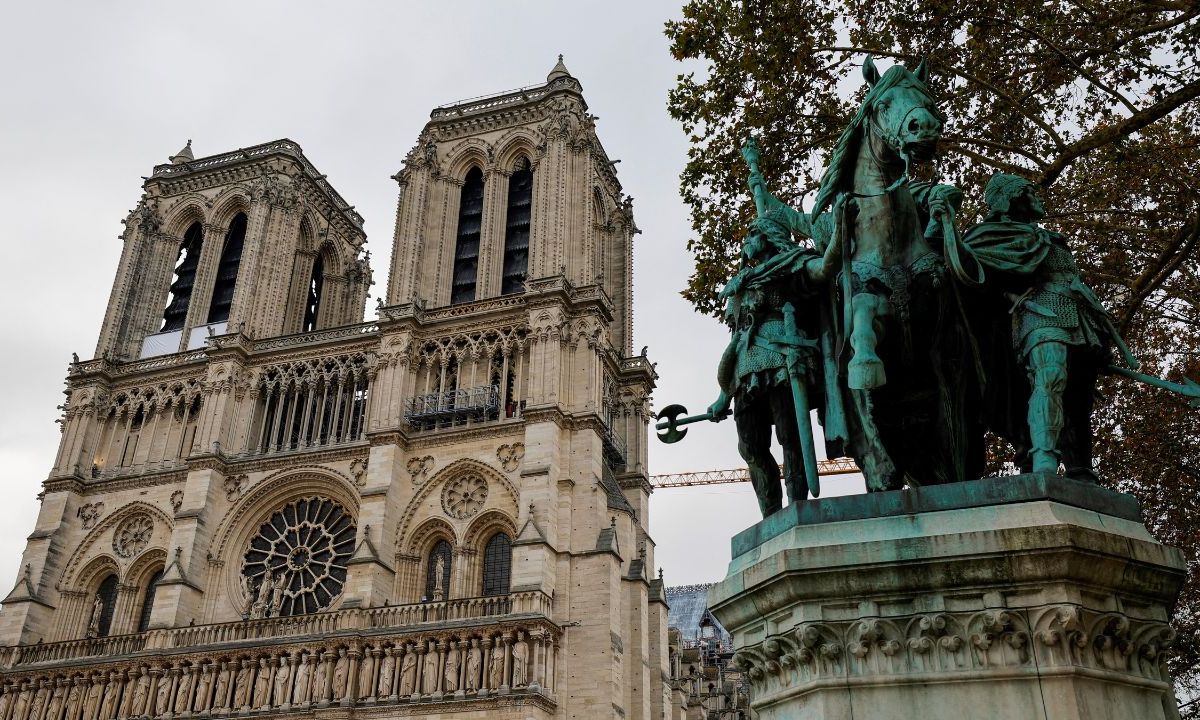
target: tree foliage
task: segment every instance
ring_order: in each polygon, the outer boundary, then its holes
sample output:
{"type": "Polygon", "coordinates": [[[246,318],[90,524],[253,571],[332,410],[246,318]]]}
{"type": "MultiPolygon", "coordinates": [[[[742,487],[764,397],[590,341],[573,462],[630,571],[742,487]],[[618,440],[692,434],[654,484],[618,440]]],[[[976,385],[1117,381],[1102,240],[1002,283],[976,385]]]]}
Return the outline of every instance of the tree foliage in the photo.
{"type": "MultiPolygon", "coordinates": [[[[961,225],[978,219],[983,185],[996,170],[1024,175],[1041,185],[1049,213],[1045,224],[1067,236],[1087,280],[1106,303],[1146,370],[1171,377],[1200,375],[1200,276],[1200,4],[1171,0],[984,0],[968,3],[933,0],[888,4],[858,0],[689,0],[680,20],[666,23],[673,57],[699,69],[680,75],[668,107],[693,142],[680,187],[693,216],[695,269],[684,294],[701,312],[717,313],[716,291],[732,272],[745,227],[754,214],[738,149],[752,132],[760,137],[763,171],[777,194],[799,208],[816,187],[826,155],[861,99],[859,68],[866,53],[913,66],[923,56],[930,60],[933,85],[948,121],[934,166],[942,181],[957,184],[968,198],[961,225]]],[[[1098,461],[1105,481],[1140,497],[1148,524],[1161,540],[1183,548],[1191,570],[1175,619],[1180,636],[1174,668],[1183,685],[1200,686],[1200,584],[1196,571],[1200,536],[1200,416],[1175,396],[1122,380],[1106,379],[1096,419],[1098,461]]]]}

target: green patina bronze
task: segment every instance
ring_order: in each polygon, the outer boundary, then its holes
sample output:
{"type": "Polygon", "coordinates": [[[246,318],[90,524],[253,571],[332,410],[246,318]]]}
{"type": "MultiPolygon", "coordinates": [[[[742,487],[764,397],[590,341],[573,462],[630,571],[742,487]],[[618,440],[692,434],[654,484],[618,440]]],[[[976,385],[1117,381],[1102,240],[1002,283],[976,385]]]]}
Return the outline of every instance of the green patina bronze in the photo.
{"type": "Polygon", "coordinates": [[[984,191],[990,214],[961,235],[954,222],[962,193],[952,186],[908,181],[911,166],[932,159],[943,121],[928,87],[925,62],[912,72],[899,64],[880,75],[869,56],[863,65],[869,92],[833,151],[810,214],[788,206],[770,193],[759,168],[759,148],[752,138],[743,149],[757,213],[743,244],[740,268],[721,292],[732,337],[718,364],[719,396],[703,415],[679,418],[687,410],[675,404],[659,413],[663,442],[682,440],[688,423],[734,417],[739,441],[764,517],[781,510],[780,468],[769,449],[773,429],[783,452],[783,483],[791,504],[819,494],[809,410],[817,409],[828,455],[855,458],[871,491],[956,482],[979,476],[983,466],[984,433],[990,429],[1014,444],[1016,464],[1024,470],[1092,479],[1090,414],[1097,374],[1109,371],[1182,393],[1200,404],[1200,384],[1172,383],[1143,373],[1096,296],[1083,282],[1063,237],[1040,226],[1044,211],[1033,184],[1014,175],[996,175],[984,191]]]}

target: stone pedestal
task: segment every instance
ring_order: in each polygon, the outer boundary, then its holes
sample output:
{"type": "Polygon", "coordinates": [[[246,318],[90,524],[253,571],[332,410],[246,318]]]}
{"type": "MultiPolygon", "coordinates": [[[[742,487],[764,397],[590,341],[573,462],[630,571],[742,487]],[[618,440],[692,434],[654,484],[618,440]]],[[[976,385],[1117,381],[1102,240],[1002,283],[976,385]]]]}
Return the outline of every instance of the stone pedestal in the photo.
{"type": "Polygon", "coordinates": [[[862,718],[1000,718],[1018,720],[1155,720],[1179,717],[1163,651],[1174,635],[1166,622],[1184,575],[1182,553],[1155,541],[1142,524],[1134,498],[1054,475],[1024,475],[927,488],[821,500],[790,507],[735,536],[728,577],[710,591],[709,606],[733,636],[737,661],[751,677],[752,705],[761,720],[847,720],[862,718]]]}

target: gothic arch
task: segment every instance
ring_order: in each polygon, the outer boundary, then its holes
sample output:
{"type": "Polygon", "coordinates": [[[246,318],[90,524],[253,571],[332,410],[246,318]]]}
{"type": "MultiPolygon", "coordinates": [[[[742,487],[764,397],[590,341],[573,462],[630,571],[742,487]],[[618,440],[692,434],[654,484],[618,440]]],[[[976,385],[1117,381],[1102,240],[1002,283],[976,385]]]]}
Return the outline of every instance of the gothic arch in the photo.
{"type": "Polygon", "coordinates": [[[537,148],[539,141],[535,133],[526,127],[512,129],[498,140],[495,145],[497,149],[495,154],[497,167],[507,172],[513,171],[518,158],[523,157],[529,160],[531,167],[536,168],[538,157],[537,148]]]}
{"type": "MultiPolygon", "coordinates": [[[[85,574],[81,568],[92,567],[91,557],[107,557],[119,568],[121,563],[112,555],[110,549],[103,549],[99,552],[93,552],[105,537],[111,538],[112,533],[123,520],[137,512],[141,511],[151,516],[155,523],[156,536],[160,529],[169,532],[173,524],[172,518],[159,508],[143,501],[134,501],[116,510],[89,532],[78,546],[65,566],[63,577],[63,588],[76,588],[85,574]]],[[[152,540],[149,547],[155,547],[152,540]]]]}
{"type": "Polygon", "coordinates": [[[249,216],[251,202],[249,189],[239,184],[225,189],[211,202],[213,209],[210,213],[210,223],[224,229],[228,227],[233,218],[240,212],[249,216]]]}
{"type": "Polygon", "coordinates": [[[208,222],[210,205],[206,197],[195,193],[189,193],[176,201],[163,212],[162,232],[175,239],[182,239],[187,229],[195,222],[203,224],[208,222]]]}
{"type": "Polygon", "coordinates": [[[519,504],[519,492],[515,485],[503,474],[485,463],[472,459],[464,458],[447,465],[438,472],[416,492],[408,504],[398,523],[397,546],[401,547],[400,540],[406,537],[417,511],[423,506],[431,493],[436,492],[440,493],[446,481],[459,475],[472,471],[477,472],[487,478],[492,487],[502,488],[508,495],[514,508],[519,504]]]}
{"type": "Polygon", "coordinates": [[[516,524],[507,513],[498,509],[491,509],[483,512],[472,520],[464,534],[462,545],[481,554],[487,540],[497,532],[504,531],[515,541],[517,534],[516,524]]]}
{"type": "Polygon", "coordinates": [[[443,539],[447,540],[454,549],[460,545],[459,540],[452,526],[442,518],[432,517],[423,521],[413,530],[405,543],[401,546],[405,554],[421,557],[423,562],[425,556],[436,542],[443,539]]]}
{"type": "Polygon", "coordinates": [[[489,158],[494,157],[493,146],[478,138],[470,138],[455,145],[449,152],[446,162],[447,171],[446,176],[461,182],[466,176],[472,166],[477,166],[486,173],[493,165],[489,158]]]}
{"type": "Polygon", "coordinates": [[[162,548],[150,548],[141,553],[131,564],[121,579],[123,584],[140,588],[155,571],[165,568],[168,556],[167,552],[162,548]]]}
{"type": "Polygon", "coordinates": [[[67,589],[85,593],[94,593],[99,582],[110,574],[120,577],[120,569],[116,559],[111,553],[103,553],[94,557],[79,569],[78,573],[73,582],[74,587],[68,587],[67,589]]]}
{"type": "Polygon", "coordinates": [[[326,497],[342,506],[355,521],[356,528],[359,509],[359,497],[352,483],[341,474],[324,468],[283,470],[269,475],[256,483],[253,490],[235,503],[217,528],[211,554],[217,571],[211,579],[214,584],[212,598],[206,608],[210,622],[237,616],[239,608],[236,598],[240,592],[239,580],[242,564],[242,557],[253,536],[271,514],[289,502],[311,496],[326,497]]]}

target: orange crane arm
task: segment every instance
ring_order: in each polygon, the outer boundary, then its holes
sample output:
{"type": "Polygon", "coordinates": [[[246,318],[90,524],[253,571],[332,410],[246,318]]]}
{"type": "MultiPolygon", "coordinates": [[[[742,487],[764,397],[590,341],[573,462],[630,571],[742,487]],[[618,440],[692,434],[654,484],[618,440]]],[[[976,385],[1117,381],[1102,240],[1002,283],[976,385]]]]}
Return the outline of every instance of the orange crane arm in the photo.
{"type": "MultiPolygon", "coordinates": [[[[649,479],[653,488],[670,488],[744,482],[749,480],[747,468],[738,469],[706,471],[653,475],[649,479]]],[[[818,461],[818,474],[824,476],[859,473],[860,470],[851,458],[837,458],[818,461]]]]}

